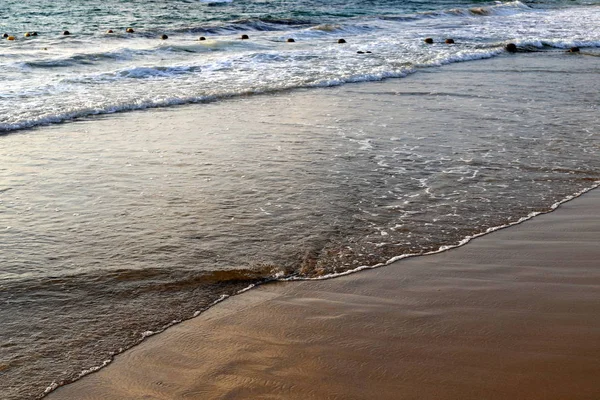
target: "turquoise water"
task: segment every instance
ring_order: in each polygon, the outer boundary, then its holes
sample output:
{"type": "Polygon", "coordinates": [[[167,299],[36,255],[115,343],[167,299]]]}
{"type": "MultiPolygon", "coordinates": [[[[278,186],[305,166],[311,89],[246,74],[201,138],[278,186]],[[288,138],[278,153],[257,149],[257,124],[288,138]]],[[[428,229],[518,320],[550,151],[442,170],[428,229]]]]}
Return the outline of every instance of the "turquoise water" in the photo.
{"type": "Polygon", "coordinates": [[[7,400],[35,398],[98,367],[154,331],[199,312],[219,299],[267,279],[321,277],[455,245],[477,234],[551,208],[556,203],[594,185],[599,178],[598,48],[600,44],[600,7],[598,2],[322,1],[45,1],[2,3],[0,33],[14,34],[15,40],[0,40],[0,395],[7,400]],[[491,67],[460,71],[461,63],[484,59],[491,67]],[[389,79],[382,95],[372,86],[351,83],[389,79]],[[516,42],[520,52],[509,56],[503,46],[516,42]],[[581,47],[581,54],[565,53],[572,45],[581,47]]]}

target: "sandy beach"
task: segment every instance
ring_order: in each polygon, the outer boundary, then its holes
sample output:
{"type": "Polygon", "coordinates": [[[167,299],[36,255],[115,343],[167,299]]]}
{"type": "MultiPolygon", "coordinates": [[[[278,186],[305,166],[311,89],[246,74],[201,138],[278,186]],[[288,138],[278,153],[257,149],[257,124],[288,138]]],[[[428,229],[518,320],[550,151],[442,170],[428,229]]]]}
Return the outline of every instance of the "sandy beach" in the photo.
{"type": "Polygon", "coordinates": [[[389,266],[330,280],[267,284],[223,302],[203,314],[151,338],[117,358],[109,367],[53,392],[48,399],[293,399],[595,399],[600,398],[600,273],[598,240],[600,236],[600,190],[595,190],[561,206],[556,211],[471,241],[465,246],[442,253],[403,260],[389,266]]]}

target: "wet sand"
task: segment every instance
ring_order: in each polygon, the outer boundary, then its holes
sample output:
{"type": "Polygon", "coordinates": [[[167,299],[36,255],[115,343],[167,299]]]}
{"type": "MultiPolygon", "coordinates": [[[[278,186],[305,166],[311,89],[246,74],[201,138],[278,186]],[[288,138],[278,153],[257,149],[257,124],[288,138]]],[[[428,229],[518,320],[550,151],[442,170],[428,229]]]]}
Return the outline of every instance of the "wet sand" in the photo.
{"type": "Polygon", "coordinates": [[[268,284],[224,301],[198,317],[171,328],[117,357],[109,367],[53,392],[47,399],[308,399],[600,399],[600,281],[600,190],[594,190],[552,212],[474,240],[465,246],[442,253],[403,260],[386,267],[329,280],[268,284]]]}

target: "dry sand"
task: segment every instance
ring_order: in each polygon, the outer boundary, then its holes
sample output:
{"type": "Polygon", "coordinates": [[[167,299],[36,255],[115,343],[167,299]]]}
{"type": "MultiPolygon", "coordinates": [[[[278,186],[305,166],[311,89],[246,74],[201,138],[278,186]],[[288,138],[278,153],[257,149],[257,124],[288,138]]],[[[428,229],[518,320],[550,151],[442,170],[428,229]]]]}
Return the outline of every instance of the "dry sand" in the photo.
{"type": "Polygon", "coordinates": [[[435,255],[412,258],[385,267],[331,280],[268,284],[222,302],[199,317],[176,326],[117,357],[109,367],[53,392],[48,399],[467,399],[600,399],[600,189],[561,206],[557,211],[477,239],[463,247],[435,255]]]}

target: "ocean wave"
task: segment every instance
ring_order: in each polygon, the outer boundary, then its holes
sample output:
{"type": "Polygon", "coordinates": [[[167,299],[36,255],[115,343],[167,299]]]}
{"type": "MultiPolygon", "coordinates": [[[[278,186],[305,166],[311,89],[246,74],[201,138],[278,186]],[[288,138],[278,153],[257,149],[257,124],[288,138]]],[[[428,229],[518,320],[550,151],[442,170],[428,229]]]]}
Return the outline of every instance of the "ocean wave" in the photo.
{"type": "Polygon", "coordinates": [[[328,32],[334,32],[342,30],[342,26],[338,24],[321,24],[310,28],[310,30],[328,32]]]}
{"type": "Polygon", "coordinates": [[[393,16],[383,15],[378,17],[379,19],[397,21],[401,22],[406,21],[413,21],[423,19],[434,19],[461,16],[477,17],[478,16],[490,16],[495,15],[504,16],[513,15],[519,13],[533,11],[534,9],[520,1],[512,1],[509,2],[486,6],[465,8],[455,8],[443,10],[429,11],[422,12],[411,14],[393,16]]]}
{"type": "Polygon", "coordinates": [[[502,3],[491,6],[477,7],[469,8],[468,11],[471,15],[480,15],[484,16],[493,15],[512,15],[525,11],[532,11],[533,9],[527,5],[517,0],[512,2],[502,3]]]}
{"type": "MultiPolygon", "coordinates": [[[[32,68],[46,68],[69,67],[79,64],[89,64],[111,60],[125,60],[133,58],[135,55],[135,50],[127,49],[117,51],[82,53],[75,54],[64,57],[49,58],[45,59],[26,61],[21,64],[25,67],[32,68]]],[[[138,53],[147,53],[147,51],[141,51],[138,53]]]]}
{"type": "Polygon", "coordinates": [[[219,42],[196,42],[180,44],[172,43],[159,43],[149,47],[136,49],[134,48],[122,48],[115,50],[110,50],[95,52],[81,52],[64,56],[56,57],[50,57],[32,60],[16,61],[9,63],[0,63],[2,67],[15,69],[46,69],[69,68],[80,66],[87,66],[97,64],[108,64],[112,62],[117,62],[130,61],[142,58],[146,58],[168,56],[164,53],[198,53],[211,52],[223,50],[231,46],[231,43],[224,41],[219,42]]]}
{"type": "Polygon", "coordinates": [[[553,39],[519,39],[514,42],[523,50],[538,51],[545,48],[568,49],[573,47],[588,48],[600,48],[600,40],[575,40],[553,39]]]}
{"type": "MultiPolygon", "coordinates": [[[[214,35],[224,35],[249,31],[268,32],[296,30],[300,29],[327,32],[363,32],[375,27],[368,22],[374,19],[401,22],[405,22],[423,19],[455,17],[456,16],[472,16],[511,15],[522,12],[533,11],[533,9],[519,0],[487,6],[467,8],[420,12],[412,14],[368,16],[364,17],[356,16],[349,18],[342,16],[309,19],[301,18],[285,18],[267,17],[233,20],[216,24],[203,25],[195,27],[172,30],[173,33],[188,33],[214,35]]],[[[159,32],[151,32],[151,36],[156,36],[159,32]]]]}
{"type": "MultiPolygon", "coordinates": [[[[11,58],[3,70],[19,77],[12,86],[10,78],[0,96],[0,132],[8,132],[95,115],[166,106],[205,102],[252,94],[269,93],[297,88],[336,86],[341,84],[403,77],[417,69],[488,58],[502,54],[504,45],[510,42],[516,43],[520,51],[542,51],[550,49],[600,48],[600,38],[595,29],[587,27],[600,16],[594,8],[528,12],[529,6],[518,1],[489,6],[490,12],[501,14],[507,10],[525,10],[525,14],[513,18],[495,17],[483,22],[478,16],[456,17],[446,11],[436,14],[420,14],[421,21],[411,22],[360,17],[334,23],[312,25],[304,19],[272,19],[283,30],[252,35],[250,41],[224,37],[199,41],[189,35],[166,41],[130,41],[126,48],[115,48],[103,43],[106,51],[93,51],[76,47],[77,54],[21,61],[11,58]],[[50,68],[65,68],[54,73],[48,72],[47,78],[40,79],[40,70],[50,68]],[[422,43],[425,35],[434,38],[433,46],[422,43]],[[456,44],[448,47],[444,42],[447,37],[455,38],[456,44]],[[298,42],[293,45],[282,44],[290,36],[298,42]],[[337,39],[346,37],[348,43],[342,46],[337,44],[337,39]],[[439,17],[446,18],[443,22],[426,20],[439,17]],[[566,34],[561,30],[566,20],[566,34]]],[[[236,20],[240,24],[264,23],[263,19],[236,20]]],[[[44,56],[32,52],[30,58],[44,56]]],[[[468,9],[462,9],[461,13],[469,13],[468,9]]]]}
{"type": "MultiPolygon", "coordinates": [[[[103,73],[92,78],[83,78],[87,81],[99,81],[103,80],[112,81],[123,78],[128,79],[140,79],[163,78],[170,78],[179,75],[183,75],[202,71],[200,67],[191,65],[193,66],[170,66],[172,67],[163,66],[133,67],[116,71],[116,72],[103,73]]],[[[68,80],[71,82],[77,82],[81,80],[68,80]]]]}
{"type": "Polygon", "coordinates": [[[285,18],[274,18],[265,17],[261,18],[253,18],[233,20],[219,23],[205,24],[198,26],[186,28],[181,28],[171,31],[175,33],[213,34],[215,35],[249,31],[276,31],[287,30],[295,28],[302,28],[308,25],[316,24],[317,22],[305,19],[285,18]]]}
{"type": "MultiPolygon", "coordinates": [[[[351,83],[374,81],[392,78],[401,78],[416,71],[412,63],[404,63],[400,69],[383,70],[379,67],[369,73],[361,73],[331,78],[321,78],[313,77],[307,80],[295,80],[283,82],[276,81],[269,85],[253,88],[240,88],[236,90],[225,90],[219,93],[194,96],[174,96],[157,98],[137,99],[133,102],[101,104],[90,107],[84,107],[55,114],[38,116],[24,121],[12,122],[0,122],[0,133],[7,133],[13,131],[72,120],[89,116],[178,105],[216,101],[235,97],[278,92],[284,90],[303,88],[330,87],[351,83]]],[[[105,73],[83,77],[67,78],[64,82],[69,84],[91,82],[113,82],[124,79],[161,79],[170,78],[178,75],[185,76],[203,71],[201,66],[183,66],[163,67],[156,66],[152,67],[136,67],[105,73]]],[[[435,67],[446,64],[489,58],[499,54],[503,51],[499,45],[486,50],[476,49],[469,51],[463,51],[457,54],[443,55],[418,63],[415,67],[424,68],[435,67]]],[[[262,58],[261,63],[273,62],[274,54],[253,54],[249,58],[262,58]]],[[[225,68],[213,65],[212,69],[225,68]]],[[[57,88],[49,88],[48,91],[55,91],[57,88]]],[[[281,55],[276,57],[285,57],[281,55]]]]}

